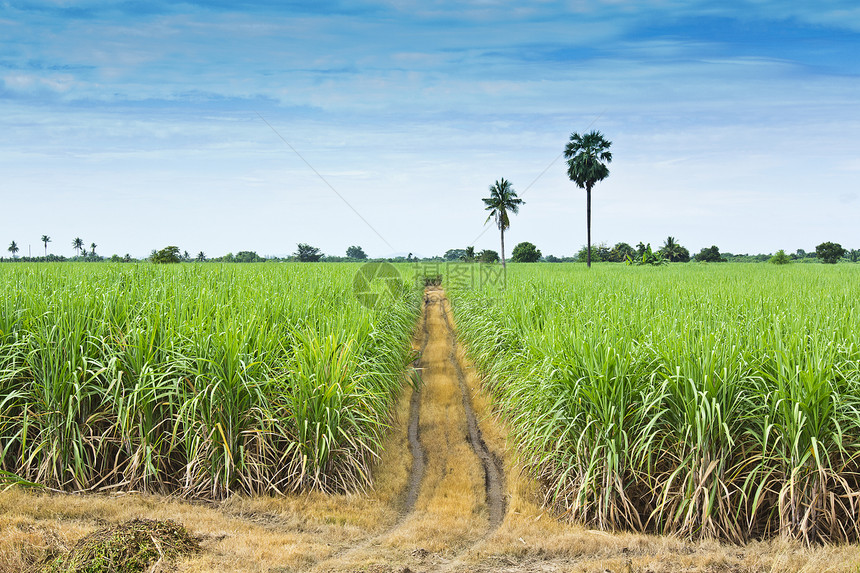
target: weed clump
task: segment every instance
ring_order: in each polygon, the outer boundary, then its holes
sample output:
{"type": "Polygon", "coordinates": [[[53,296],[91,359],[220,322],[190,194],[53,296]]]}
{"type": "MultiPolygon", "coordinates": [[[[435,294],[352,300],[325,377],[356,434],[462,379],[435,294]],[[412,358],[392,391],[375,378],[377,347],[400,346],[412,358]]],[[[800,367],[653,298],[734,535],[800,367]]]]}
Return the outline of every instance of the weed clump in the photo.
{"type": "Polygon", "coordinates": [[[198,542],[179,524],[170,520],[135,519],[121,524],[101,529],[83,538],[66,554],[54,558],[42,568],[42,573],[141,573],[160,563],[168,564],[180,556],[200,551],[198,542]]]}

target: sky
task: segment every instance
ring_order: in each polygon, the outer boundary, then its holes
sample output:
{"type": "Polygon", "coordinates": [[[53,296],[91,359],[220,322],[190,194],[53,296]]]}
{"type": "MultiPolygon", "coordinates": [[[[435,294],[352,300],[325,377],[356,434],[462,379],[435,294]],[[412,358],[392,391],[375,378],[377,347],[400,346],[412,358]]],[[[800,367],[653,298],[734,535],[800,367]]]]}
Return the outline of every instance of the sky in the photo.
{"type": "Polygon", "coordinates": [[[0,246],[16,240],[22,255],[43,253],[42,234],[52,237],[47,251],[71,257],[73,238],[97,244],[97,253],[142,256],[168,245],[212,257],[248,249],[265,256],[288,256],[300,241],[341,257],[350,245],[360,245],[370,256],[439,255],[452,248],[499,249],[499,232],[487,219],[481,199],[496,180],[506,178],[525,202],[505,236],[508,255],[515,244],[530,240],[546,255],[573,255],[586,243],[586,194],[567,178],[563,149],[573,132],[599,131],[613,143],[609,177],[593,188],[592,242],[661,244],[670,235],[692,252],[713,245],[732,253],[810,250],[825,240],[860,249],[860,6],[854,1],[791,2],[767,0],[532,1],[457,0],[181,2],[177,1],[0,1],[0,246]]]}

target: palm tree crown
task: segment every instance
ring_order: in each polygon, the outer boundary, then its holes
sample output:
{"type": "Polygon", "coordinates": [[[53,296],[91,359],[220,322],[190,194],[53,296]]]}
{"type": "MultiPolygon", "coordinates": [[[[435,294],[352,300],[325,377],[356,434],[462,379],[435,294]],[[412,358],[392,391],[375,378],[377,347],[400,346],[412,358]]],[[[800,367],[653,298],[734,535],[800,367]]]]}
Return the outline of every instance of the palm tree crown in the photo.
{"type": "Polygon", "coordinates": [[[13,240],[7,250],[12,254],[14,258],[19,250],[20,250],[16,242],[16,241],[13,240]]]}
{"type": "Polygon", "coordinates": [[[83,248],[84,244],[82,239],[78,237],[74,239],[72,243],[73,247],[76,251],[76,252],[80,253],[80,250],[83,248]]]}
{"type": "Polygon", "coordinates": [[[606,163],[612,162],[612,154],[607,150],[612,144],[598,131],[594,131],[581,135],[575,132],[571,134],[570,139],[565,148],[564,155],[568,160],[568,177],[579,187],[587,191],[587,205],[588,265],[590,268],[591,258],[591,191],[595,183],[608,177],[609,171],[606,163]]]}
{"type": "Polygon", "coordinates": [[[677,244],[674,237],[668,236],[662,248],[660,249],[664,256],[668,258],[673,261],[679,254],[679,249],[680,245],[677,244]]]}
{"type": "Polygon", "coordinates": [[[509,228],[510,222],[508,212],[517,214],[520,206],[524,204],[524,201],[518,197],[510,182],[502,178],[489,187],[490,193],[490,197],[481,199],[486,205],[485,210],[491,211],[485,223],[494,217],[497,226],[501,233],[501,256],[503,267],[505,267],[504,242],[504,231],[509,228]]]}

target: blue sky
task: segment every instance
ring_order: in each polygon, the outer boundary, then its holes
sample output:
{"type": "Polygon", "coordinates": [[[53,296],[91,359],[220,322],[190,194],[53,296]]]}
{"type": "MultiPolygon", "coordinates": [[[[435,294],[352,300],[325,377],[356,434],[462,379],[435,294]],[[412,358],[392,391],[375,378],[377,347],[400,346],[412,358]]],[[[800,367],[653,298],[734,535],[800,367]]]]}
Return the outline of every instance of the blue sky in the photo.
{"type": "Polygon", "coordinates": [[[853,2],[794,3],[770,1],[546,1],[527,3],[499,1],[277,2],[0,2],[0,241],[41,253],[40,235],[51,235],[50,251],[71,256],[74,236],[98,244],[98,253],[143,255],[169,244],[213,256],[250,249],[264,255],[289,255],[303,241],[337,256],[356,243],[373,257],[408,252],[429,256],[466,245],[498,249],[498,230],[485,228],[482,199],[495,179],[508,178],[526,202],[505,238],[507,246],[530,240],[546,254],[571,255],[585,242],[585,195],[567,179],[561,153],[571,132],[598,129],[614,143],[610,177],[594,188],[593,240],[660,243],[670,234],[693,252],[713,244],[728,252],[792,251],[830,240],[860,249],[860,8],[853,2]]]}

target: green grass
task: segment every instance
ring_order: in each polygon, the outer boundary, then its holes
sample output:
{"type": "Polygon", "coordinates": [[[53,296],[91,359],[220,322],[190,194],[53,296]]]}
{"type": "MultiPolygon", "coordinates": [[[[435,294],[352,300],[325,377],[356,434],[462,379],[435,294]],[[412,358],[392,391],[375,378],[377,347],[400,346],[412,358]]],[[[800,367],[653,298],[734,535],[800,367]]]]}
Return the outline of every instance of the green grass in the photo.
{"type": "Polygon", "coordinates": [[[410,337],[420,302],[420,293],[404,288],[373,310],[358,304],[352,293],[352,278],[359,265],[74,265],[34,265],[3,265],[0,276],[0,442],[3,469],[21,480],[66,490],[122,488],[219,498],[234,492],[279,492],[313,488],[329,491],[353,490],[368,486],[370,465],[378,453],[411,350],[410,337]]]}
{"type": "Polygon", "coordinates": [[[544,485],[548,501],[574,520],[607,529],[628,529],[742,541],[780,535],[811,541],[859,540],[860,532],[860,266],[671,265],[662,269],[599,264],[589,272],[581,265],[509,265],[507,289],[449,290],[460,332],[490,383],[498,411],[510,422],[522,460],[544,485]]]}

